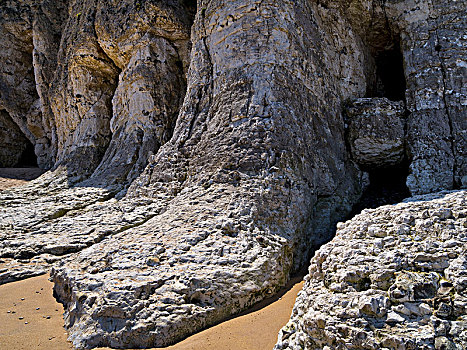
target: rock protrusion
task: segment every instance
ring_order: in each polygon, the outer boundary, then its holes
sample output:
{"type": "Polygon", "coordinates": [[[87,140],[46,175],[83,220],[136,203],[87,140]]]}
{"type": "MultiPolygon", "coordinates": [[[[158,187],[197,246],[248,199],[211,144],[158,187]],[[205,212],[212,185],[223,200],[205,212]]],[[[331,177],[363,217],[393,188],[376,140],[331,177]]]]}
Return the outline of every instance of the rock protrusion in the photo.
{"type": "Polygon", "coordinates": [[[353,102],[346,110],[348,129],[347,137],[351,152],[352,158],[365,170],[387,168],[401,165],[405,158],[405,110],[403,101],[394,102],[384,98],[362,98],[353,102]]]}
{"type": "Polygon", "coordinates": [[[281,331],[275,349],[384,349],[465,349],[467,345],[466,249],[467,245],[467,223],[466,218],[467,192],[462,191],[415,197],[395,206],[385,206],[371,210],[366,210],[351,220],[338,225],[337,235],[331,242],[320,248],[312,259],[304,288],[298,297],[289,322],[281,331]]]}

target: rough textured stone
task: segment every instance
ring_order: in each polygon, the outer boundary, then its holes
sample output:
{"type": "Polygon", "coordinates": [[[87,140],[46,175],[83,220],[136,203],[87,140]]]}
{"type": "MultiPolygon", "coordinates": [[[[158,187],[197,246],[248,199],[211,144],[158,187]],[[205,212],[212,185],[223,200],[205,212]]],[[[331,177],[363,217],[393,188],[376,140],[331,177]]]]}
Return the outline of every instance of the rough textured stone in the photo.
{"type": "Polygon", "coordinates": [[[462,191],[415,197],[400,204],[366,211],[347,222],[339,224],[336,238],[318,250],[312,260],[303,290],[299,294],[289,323],[281,330],[275,349],[421,349],[465,349],[467,345],[467,311],[466,276],[467,220],[466,216],[467,192],[462,191]]]}
{"type": "MultiPolygon", "coordinates": [[[[70,0],[66,2],[20,0],[2,2],[0,28],[6,35],[0,39],[8,80],[2,74],[0,108],[6,110],[23,134],[35,145],[40,165],[52,164],[54,169],[25,187],[0,192],[0,257],[6,261],[0,283],[53,269],[56,295],[66,306],[65,321],[75,345],[85,347],[103,345],[135,347],[165,345],[216,322],[270,295],[288,280],[289,274],[308,262],[310,250],[330,239],[336,223],[348,215],[369,180],[355,163],[346,144],[343,111],[347,102],[366,96],[402,100],[407,93],[408,125],[408,157],[412,172],[408,182],[413,193],[457,187],[464,174],[465,98],[463,68],[465,45],[461,38],[462,24],[452,16],[465,12],[465,2],[427,1],[331,1],[215,0],[189,1],[70,0]],[[443,26],[453,47],[443,64],[460,64],[445,71],[449,89],[430,89],[443,81],[432,65],[422,77],[423,63],[434,62],[430,46],[434,31],[443,26]],[[432,103],[440,91],[445,92],[444,109],[432,103]],[[447,145],[450,150],[445,157],[439,151],[447,145]],[[430,122],[441,126],[431,133],[430,122]]],[[[363,309],[379,314],[385,300],[362,302],[363,309]]]]}
{"type": "Polygon", "coordinates": [[[467,120],[466,116],[467,104],[467,47],[465,39],[465,19],[467,15],[467,4],[462,1],[448,2],[436,0],[434,1],[410,1],[408,6],[406,1],[396,1],[388,6],[388,14],[401,31],[401,46],[404,58],[405,74],[407,82],[407,108],[411,113],[408,118],[407,142],[411,161],[409,177],[407,183],[412,194],[428,193],[442,189],[465,186],[461,179],[467,174],[467,120]]]}
{"type": "MultiPolygon", "coordinates": [[[[294,20],[310,28],[310,35],[321,35],[312,26],[309,16],[298,17],[297,13],[314,13],[306,4],[283,3],[253,4],[240,8],[229,2],[207,2],[195,21],[191,69],[189,73],[188,92],[171,141],[163,146],[142,175],[130,187],[126,201],[148,198],[159,212],[142,225],[110,236],[100,243],[82,251],[72,259],[59,262],[52,272],[58,297],[67,305],[66,322],[76,345],[144,346],[165,345],[243,309],[273,293],[287,280],[289,273],[307,261],[310,247],[327,239],[333,223],[349,211],[360,190],[358,172],[345,156],[342,98],[309,89],[306,84],[314,78],[340,88],[342,96],[350,93],[349,86],[339,83],[342,72],[328,71],[326,80],[314,75],[312,70],[303,70],[301,56],[308,57],[314,65],[321,61],[319,52],[332,54],[334,50],[326,49],[326,39],[306,42],[321,48],[303,47],[294,20]],[[289,102],[291,94],[308,94],[309,108],[289,102]],[[258,33],[271,31],[268,46],[256,36],[251,39],[252,25],[258,33]],[[93,291],[89,298],[81,298],[80,289],[93,291]],[[333,140],[318,136],[323,134],[334,135],[333,140]],[[332,114],[337,119],[319,117],[332,114]],[[300,159],[315,159],[313,164],[300,159]],[[255,20],[261,12],[263,20],[255,20]],[[292,125],[302,125],[298,131],[292,125]],[[304,78],[297,82],[293,76],[304,78]],[[291,50],[298,54],[286,55],[291,50]]],[[[355,75],[364,90],[364,74],[356,64],[355,75]]]]}
{"type": "Polygon", "coordinates": [[[403,102],[392,102],[385,98],[365,98],[354,101],[346,110],[346,114],[348,118],[348,141],[350,145],[352,157],[358,164],[364,168],[370,169],[379,168],[385,168],[401,164],[405,157],[405,135],[404,130],[405,122],[404,118],[405,110],[403,102]]]}

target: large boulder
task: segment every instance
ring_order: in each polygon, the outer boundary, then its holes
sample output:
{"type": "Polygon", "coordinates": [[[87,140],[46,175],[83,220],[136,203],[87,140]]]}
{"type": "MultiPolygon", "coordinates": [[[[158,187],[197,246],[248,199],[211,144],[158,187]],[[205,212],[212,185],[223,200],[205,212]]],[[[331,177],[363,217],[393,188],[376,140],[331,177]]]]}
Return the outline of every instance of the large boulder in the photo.
{"type": "Polygon", "coordinates": [[[348,132],[347,136],[353,158],[362,168],[369,169],[387,168],[397,166],[401,164],[405,158],[405,110],[403,102],[395,102],[391,101],[386,98],[364,98],[354,101],[346,110],[347,119],[348,125],[348,132]]]}
{"type": "Polygon", "coordinates": [[[289,322],[280,332],[275,350],[292,349],[445,349],[461,350],[467,348],[467,261],[466,257],[467,239],[467,192],[462,191],[415,197],[395,206],[384,206],[377,209],[366,210],[348,222],[339,224],[335,239],[318,250],[312,260],[303,290],[299,294],[289,322]]]}

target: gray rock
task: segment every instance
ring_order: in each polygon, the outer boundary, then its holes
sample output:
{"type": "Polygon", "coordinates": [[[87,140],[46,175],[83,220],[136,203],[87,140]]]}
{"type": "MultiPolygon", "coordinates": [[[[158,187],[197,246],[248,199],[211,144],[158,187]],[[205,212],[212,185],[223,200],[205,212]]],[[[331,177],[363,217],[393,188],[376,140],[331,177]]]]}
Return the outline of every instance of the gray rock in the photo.
{"type": "Polygon", "coordinates": [[[405,157],[405,137],[404,130],[405,122],[404,118],[405,110],[403,102],[392,102],[385,98],[363,98],[355,101],[345,110],[348,118],[348,139],[353,159],[361,166],[366,169],[385,168],[400,165],[405,157]]]}
{"type": "MultiPolygon", "coordinates": [[[[34,146],[40,166],[54,169],[24,187],[0,192],[0,256],[8,264],[2,283],[43,272],[53,266],[56,296],[66,305],[65,321],[74,344],[80,347],[106,346],[121,347],[164,346],[248,307],[278,290],[292,273],[308,261],[311,249],[329,240],[337,222],[347,216],[369,180],[353,160],[345,142],[344,102],[370,95],[400,100],[407,94],[408,121],[407,148],[412,172],[408,182],[413,194],[456,187],[464,176],[465,100],[463,66],[465,46],[458,38],[465,28],[454,17],[465,12],[465,2],[427,1],[255,1],[236,0],[166,1],[136,1],[70,0],[66,2],[21,0],[1,2],[1,60],[0,106],[34,146]],[[400,71],[394,80],[384,72],[391,57],[400,57],[400,71]],[[446,48],[431,50],[434,37],[450,39],[446,48]]],[[[329,278],[329,288],[337,294],[345,291],[348,283],[367,295],[361,300],[335,300],[346,320],[362,314],[383,317],[392,311],[407,317],[421,313],[421,339],[430,339],[428,308],[412,304],[411,296],[417,293],[401,279],[393,289],[392,299],[407,291],[409,297],[398,311],[389,310],[387,292],[395,282],[394,275],[406,258],[396,255],[388,257],[374,276],[363,276],[356,265],[329,278]]],[[[424,236],[411,231],[438,230],[446,222],[462,220],[455,209],[437,208],[436,214],[427,212],[405,214],[388,228],[372,222],[371,238],[375,255],[397,243],[424,242],[424,236]]],[[[412,261],[416,269],[447,270],[455,256],[426,245],[412,261]]],[[[462,297],[448,304],[442,297],[433,312],[440,317],[451,317],[464,311],[462,297]]],[[[324,329],[333,316],[317,312],[316,325],[324,329]]],[[[420,279],[421,285],[442,286],[443,279],[420,279]]],[[[461,236],[449,240],[449,251],[464,243],[461,236]]],[[[389,335],[382,346],[390,348],[400,339],[389,335]]],[[[447,337],[452,337],[443,323],[436,328],[447,337]]],[[[348,324],[343,326],[353,338],[356,325],[348,324]]],[[[439,237],[452,238],[448,229],[439,231],[439,237]]],[[[462,335],[462,323],[450,327],[462,335]]],[[[361,248],[357,241],[348,254],[361,248]]],[[[453,268],[453,279],[462,279],[453,268]]]]}
{"type": "Polygon", "coordinates": [[[336,237],[317,251],[312,259],[304,288],[297,298],[289,323],[281,330],[275,349],[338,349],[343,347],[351,349],[411,348],[422,349],[464,349],[467,345],[467,302],[465,291],[467,229],[464,225],[465,218],[464,209],[467,203],[467,191],[441,193],[436,196],[416,197],[405,203],[366,210],[349,221],[339,225],[336,237]],[[398,232],[393,229],[403,217],[412,216],[416,222],[427,211],[434,220],[422,227],[411,226],[408,232],[398,232]],[[368,230],[376,224],[389,232],[385,238],[374,238],[368,230]],[[448,209],[453,215],[443,219],[432,215],[448,209]],[[446,263],[440,266],[436,263],[445,256],[446,263]],[[427,262],[421,268],[420,261],[427,262]],[[323,317],[326,321],[320,326],[323,317]]]}

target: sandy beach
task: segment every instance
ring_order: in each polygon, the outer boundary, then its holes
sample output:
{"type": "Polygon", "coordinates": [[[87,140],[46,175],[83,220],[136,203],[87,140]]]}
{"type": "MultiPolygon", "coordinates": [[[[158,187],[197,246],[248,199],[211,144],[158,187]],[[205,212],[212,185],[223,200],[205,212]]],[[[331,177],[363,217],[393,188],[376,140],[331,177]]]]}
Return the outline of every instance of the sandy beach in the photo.
{"type": "MultiPolygon", "coordinates": [[[[62,350],[73,349],[72,344],[67,341],[67,334],[63,326],[63,306],[55,300],[52,294],[53,283],[48,280],[48,274],[0,286],[0,350],[62,350]]],[[[303,284],[300,277],[291,281],[278,295],[256,306],[251,310],[192,336],[177,344],[165,349],[178,350],[271,350],[276,342],[278,332],[288,321],[297,295],[303,284]]],[[[40,175],[41,171],[37,169],[0,169],[0,190],[12,186],[18,186],[40,175]]]]}
{"type": "MultiPolygon", "coordinates": [[[[67,334],[63,326],[63,306],[55,300],[52,294],[53,283],[48,280],[48,274],[0,286],[0,349],[5,350],[62,350],[73,349],[72,344],[67,341],[67,334]]],[[[288,287],[292,287],[267,306],[261,305],[256,307],[257,310],[234,318],[192,336],[177,344],[166,349],[179,350],[271,350],[276,342],[278,332],[287,322],[290,316],[297,293],[302,289],[302,283],[295,280],[288,287]]],[[[106,347],[99,350],[107,350],[106,347]]]]}

